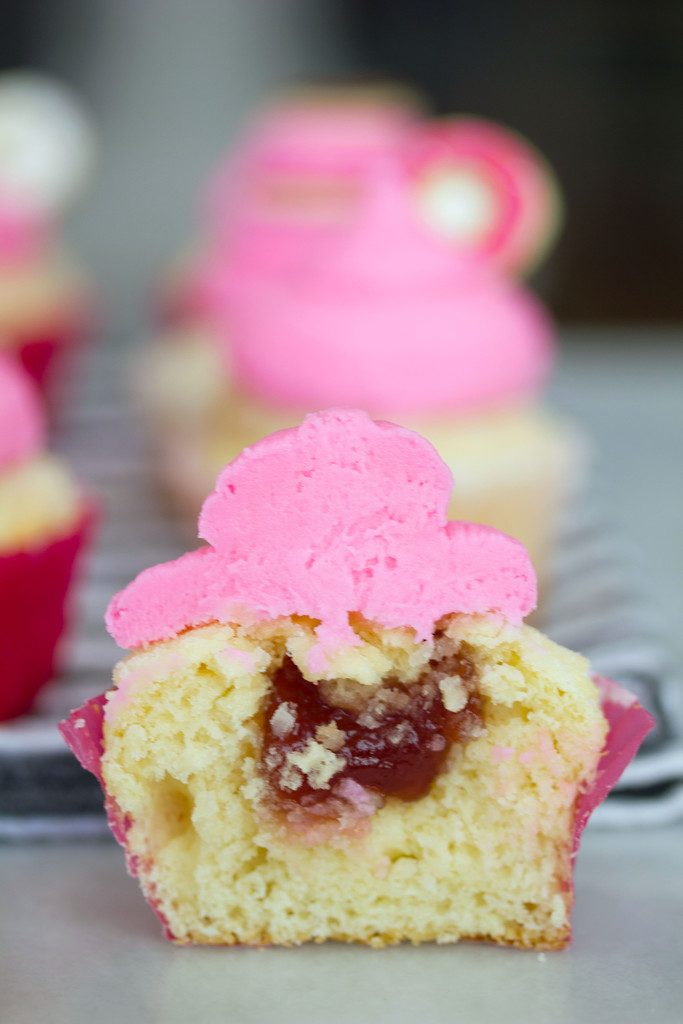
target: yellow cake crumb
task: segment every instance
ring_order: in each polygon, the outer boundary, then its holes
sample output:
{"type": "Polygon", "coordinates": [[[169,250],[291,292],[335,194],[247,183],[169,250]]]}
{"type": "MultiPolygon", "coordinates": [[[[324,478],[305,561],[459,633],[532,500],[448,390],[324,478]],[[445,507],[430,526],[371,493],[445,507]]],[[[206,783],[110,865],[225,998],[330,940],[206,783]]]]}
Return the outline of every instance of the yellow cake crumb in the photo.
{"type": "Polygon", "coordinates": [[[285,702],[276,709],[270,719],[270,724],[275,736],[282,738],[289,734],[294,729],[296,722],[295,706],[289,702],[285,702]]]}
{"type": "Polygon", "coordinates": [[[444,705],[448,711],[455,713],[463,709],[467,703],[468,697],[468,693],[464,683],[458,676],[449,676],[441,679],[438,684],[444,705]]]}
{"type": "Polygon", "coordinates": [[[310,740],[302,751],[289,751],[286,756],[286,762],[305,776],[310,786],[314,789],[328,789],[332,777],[345,766],[345,760],[315,740],[310,740]]]}
{"type": "Polygon", "coordinates": [[[330,722],[320,726],[316,730],[316,738],[327,750],[335,752],[339,751],[344,745],[346,738],[346,733],[338,727],[334,720],[330,722]]]}

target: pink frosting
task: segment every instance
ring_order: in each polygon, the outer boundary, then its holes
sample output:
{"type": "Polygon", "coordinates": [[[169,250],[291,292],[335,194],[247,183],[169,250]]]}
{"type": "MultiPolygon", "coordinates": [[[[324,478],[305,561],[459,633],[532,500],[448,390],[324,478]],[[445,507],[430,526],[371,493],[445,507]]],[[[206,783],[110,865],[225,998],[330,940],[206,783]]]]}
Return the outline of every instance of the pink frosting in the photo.
{"type": "Polygon", "coordinates": [[[395,105],[379,105],[331,106],[323,103],[285,106],[270,112],[257,124],[245,147],[244,160],[252,172],[305,174],[313,176],[328,174],[353,176],[363,171],[372,157],[400,144],[412,123],[412,113],[395,105]]]}
{"type": "Polygon", "coordinates": [[[249,621],[298,614],[321,620],[311,667],[324,664],[324,651],[358,640],[348,622],[349,613],[356,612],[387,627],[411,626],[422,639],[430,635],[435,622],[446,613],[494,613],[516,623],[535,607],[537,581],[523,545],[491,528],[446,519],[452,483],[450,472],[426,439],[392,424],[374,422],[363,412],[333,410],[311,415],[296,429],[278,432],[245,451],[223,471],[199,518],[200,535],[210,545],[145,571],[113,599],[106,614],[109,631],[122,647],[134,648],[174,636],[186,628],[216,621],[249,621]]]}
{"type": "Polygon", "coordinates": [[[243,387],[270,403],[297,408],[318,408],[331,405],[361,406],[381,414],[469,411],[534,395],[543,383],[552,360],[552,333],[546,314],[530,293],[501,277],[475,255],[457,251],[421,224],[411,203],[408,184],[389,167],[377,173],[368,199],[354,226],[318,248],[317,254],[284,282],[237,281],[228,274],[214,292],[226,326],[226,352],[243,387]]]}
{"type": "Polygon", "coordinates": [[[43,411],[38,394],[29,378],[20,365],[9,357],[0,353],[0,471],[35,454],[43,447],[45,439],[45,421],[43,411]]]}
{"type": "Polygon", "coordinates": [[[0,266],[21,263],[36,255],[44,247],[49,231],[49,225],[44,212],[9,194],[0,187],[0,266]]]}
{"type": "Polygon", "coordinates": [[[361,198],[362,183],[374,159],[397,151],[413,127],[413,113],[394,104],[354,105],[293,102],[267,111],[253,126],[236,157],[225,161],[209,186],[207,203],[209,254],[197,280],[200,305],[211,310],[226,285],[238,289],[252,279],[277,279],[299,264],[312,245],[327,240],[348,220],[361,198]],[[302,204],[292,201],[273,205],[269,200],[272,190],[295,181],[317,199],[302,204]]]}
{"type": "Polygon", "coordinates": [[[222,224],[233,215],[236,206],[248,205],[253,215],[264,209],[261,187],[264,182],[290,177],[308,179],[313,187],[320,179],[357,180],[367,169],[369,163],[379,155],[396,150],[405,140],[414,123],[412,112],[395,104],[384,103],[361,105],[292,102],[269,109],[255,122],[239,150],[237,158],[230,157],[219,169],[209,189],[208,207],[212,228],[220,232],[222,224]]]}

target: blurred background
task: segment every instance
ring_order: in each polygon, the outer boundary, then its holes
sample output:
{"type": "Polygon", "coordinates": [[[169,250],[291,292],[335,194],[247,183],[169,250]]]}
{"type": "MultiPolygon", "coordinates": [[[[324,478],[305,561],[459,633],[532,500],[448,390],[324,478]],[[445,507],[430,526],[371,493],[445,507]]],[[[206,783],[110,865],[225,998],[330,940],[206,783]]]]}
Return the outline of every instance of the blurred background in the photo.
{"type": "Polygon", "coordinates": [[[560,322],[564,344],[560,366],[551,388],[551,400],[583,424],[599,451],[595,480],[607,494],[617,522],[639,548],[681,652],[683,548],[679,537],[683,482],[676,466],[683,421],[683,287],[683,4],[667,0],[632,5],[596,0],[541,5],[522,0],[255,0],[5,0],[0,6],[0,67],[40,69],[72,85],[90,108],[99,130],[99,162],[90,188],[75,206],[66,226],[74,249],[87,264],[103,296],[102,331],[113,342],[138,342],[150,331],[152,287],[175,254],[195,234],[201,184],[256,106],[278,88],[298,80],[370,75],[400,78],[422,90],[433,112],[471,112],[518,128],[550,159],[566,195],[567,219],[560,241],[531,282],[560,322]]]}
{"type": "MultiPolygon", "coordinates": [[[[588,0],[541,4],[515,0],[0,0],[0,93],[0,183],[0,354],[8,346],[45,390],[51,415],[50,444],[104,513],[85,578],[77,583],[78,633],[65,678],[45,687],[28,716],[0,729],[0,834],[26,835],[56,808],[77,829],[102,828],[99,790],[64,749],[54,722],[87,695],[107,687],[117,649],[102,627],[106,603],[144,567],[175,557],[196,543],[196,515],[219,470],[246,445],[322,406],[357,404],[420,429],[438,448],[455,477],[453,515],[496,525],[528,545],[541,582],[539,622],[556,639],[589,655],[596,669],[634,688],[659,718],[652,745],[665,767],[642,774],[643,821],[665,820],[683,808],[678,701],[683,650],[683,481],[679,455],[683,432],[683,3],[666,0],[635,4],[588,0]],[[547,159],[564,192],[566,221],[557,244],[551,239],[555,192],[541,159],[499,130],[451,164],[461,176],[459,199],[449,198],[463,238],[485,258],[468,264],[453,246],[454,283],[430,271],[427,234],[409,233],[418,177],[372,174],[375,211],[353,226],[344,216],[370,181],[369,164],[400,138],[396,154],[420,162],[422,202],[440,129],[389,105],[369,133],[338,165],[335,147],[348,126],[322,89],[300,124],[309,125],[295,144],[297,117],[252,118],[290,85],[401,81],[425,99],[426,115],[469,115],[514,129],[547,159]],[[520,317],[526,283],[513,280],[549,244],[530,280],[560,328],[547,388],[541,365],[546,320],[520,317]],[[54,85],[22,106],[11,86],[14,69],[41,73],[72,88],[81,103],[56,105],[54,85]],[[319,293],[309,267],[333,271],[319,293]],[[663,802],[649,810],[653,781],[663,802]],[[501,354],[502,374],[489,372],[501,354]]],[[[49,489],[35,506],[52,508],[49,489]]]]}
{"type": "MultiPolygon", "coordinates": [[[[554,615],[570,636],[551,634],[601,660],[601,671],[635,687],[660,718],[651,748],[665,766],[641,773],[633,824],[681,817],[683,714],[675,718],[683,652],[683,474],[680,470],[683,433],[683,4],[678,0],[532,2],[528,0],[0,0],[0,72],[21,69],[43,72],[73,87],[93,115],[99,156],[91,181],[68,213],[66,250],[95,286],[97,313],[90,324],[91,302],[54,301],[67,326],[46,315],[47,335],[28,339],[40,357],[90,333],[65,377],[70,397],[53,421],[50,442],[104,511],[88,573],[78,594],[78,636],[65,678],[45,688],[32,714],[0,728],[0,840],[102,834],[100,789],[67,752],[54,722],[108,683],[116,648],[103,629],[103,612],[112,595],[144,567],[176,556],[195,542],[194,516],[180,527],[154,479],[164,473],[195,485],[198,452],[213,455],[212,441],[188,431],[190,454],[184,461],[172,447],[161,455],[196,380],[185,361],[165,378],[171,415],[154,433],[135,406],[153,375],[142,363],[152,335],[161,328],[161,279],[197,231],[203,185],[257,106],[289,83],[367,76],[400,79],[422,92],[431,112],[471,114],[516,128],[548,158],[565,192],[566,224],[557,244],[530,281],[560,324],[558,360],[543,405],[578,427],[593,455],[571,545],[559,552],[554,615]],[[596,509],[600,530],[585,529],[596,509]]],[[[17,867],[4,892],[17,894],[6,963],[16,967],[21,1011],[51,1005],[50,1020],[75,1020],[82,989],[89,1007],[102,978],[114,977],[109,962],[82,972],[88,928],[110,923],[118,949],[129,907],[109,872],[108,850],[26,846],[0,859],[17,867]]],[[[680,831],[648,834],[642,829],[628,859],[625,832],[599,853],[586,880],[588,957],[547,978],[570,1015],[578,1006],[570,976],[598,978],[609,1011],[644,999],[649,1020],[658,994],[669,1000],[675,992],[675,930],[675,885],[680,879],[680,831]],[[628,903],[603,881],[620,861],[615,879],[631,884],[628,903]]],[[[0,267],[0,314],[9,312],[11,331],[0,330],[19,350],[25,341],[16,308],[30,320],[62,269],[50,246],[38,246],[38,269],[47,250],[47,272],[15,302],[13,278],[0,267]]],[[[504,424],[487,447],[504,483],[519,468],[504,424]]],[[[217,385],[228,417],[239,404],[224,371],[209,365],[208,382],[217,385]]],[[[143,971],[126,989],[148,993],[149,964],[132,945],[127,959],[143,971]]],[[[527,504],[532,520],[548,524],[545,487],[527,504]]],[[[558,457],[546,460],[561,486],[571,477],[558,457]]],[[[9,649],[24,671],[23,648],[13,636],[9,649]]],[[[61,289],[79,297],[80,275],[61,289]]],[[[533,434],[547,443],[549,418],[533,434]]],[[[91,947],[108,949],[97,930],[91,947]]],[[[60,140],[52,153],[69,154],[60,140]]],[[[270,334],[280,341],[281,320],[270,334]]]]}
{"type": "Polygon", "coordinates": [[[566,192],[568,219],[560,244],[534,283],[563,323],[672,323],[683,318],[683,5],[672,0],[623,5],[607,0],[577,0],[564,4],[537,4],[527,0],[373,0],[109,0],[5,0],[0,6],[0,64],[4,70],[22,65],[47,71],[75,86],[92,109],[101,130],[100,162],[95,184],[70,221],[70,233],[107,290],[112,323],[124,334],[141,321],[149,282],[193,230],[198,184],[235,136],[248,111],[276,87],[295,79],[372,73],[400,77],[424,90],[432,110],[476,113],[509,124],[533,140],[554,166],[566,192]]]}

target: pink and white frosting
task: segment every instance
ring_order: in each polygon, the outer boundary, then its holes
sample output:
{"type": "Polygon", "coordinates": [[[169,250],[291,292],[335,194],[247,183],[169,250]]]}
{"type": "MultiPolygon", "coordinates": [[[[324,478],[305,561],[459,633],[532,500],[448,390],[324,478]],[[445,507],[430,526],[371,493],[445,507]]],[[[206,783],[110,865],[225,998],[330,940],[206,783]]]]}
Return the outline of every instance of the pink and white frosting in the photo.
{"type": "Polygon", "coordinates": [[[490,527],[446,520],[452,484],[451,474],[430,444],[419,435],[391,424],[373,421],[364,412],[332,410],[310,415],[297,429],[278,432],[245,451],[223,471],[199,518],[199,534],[209,545],[145,571],[111,601],[106,619],[109,632],[122,647],[135,648],[173,637],[186,628],[214,622],[257,621],[297,614],[318,619],[318,641],[310,665],[324,664],[326,651],[358,641],[348,622],[353,611],[386,627],[412,627],[420,639],[431,635],[435,622],[448,613],[494,613],[516,624],[536,606],[536,579],[524,546],[490,527]]]}
{"type": "Polygon", "coordinates": [[[527,398],[539,391],[552,361],[552,330],[546,313],[531,294],[498,274],[478,255],[458,250],[421,224],[407,184],[392,167],[382,167],[373,180],[367,201],[352,227],[323,245],[282,282],[247,282],[226,276],[215,294],[225,330],[224,344],[235,375],[245,389],[267,402],[289,408],[319,408],[332,405],[354,405],[387,415],[466,412],[527,398]]]}
{"type": "Polygon", "coordinates": [[[38,453],[44,445],[46,428],[43,410],[38,394],[32,382],[20,365],[9,357],[0,353],[0,472],[38,453]]]}
{"type": "Polygon", "coordinates": [[[411,109],[388,101],[364,104],[342,102],[333,103],[290,101],[267,110],[252,127],[236,154],[224,162],[209,185],[206,207],[209,251],[197,284],[201,304],[210,309],[227,279],[237,288],[250,279],[276,279],[300,263],[312,244],[331,237],[351,216],[362,196],[363,182],[374,160],[394,154],[405,144],[416,123],[411,109]]]}

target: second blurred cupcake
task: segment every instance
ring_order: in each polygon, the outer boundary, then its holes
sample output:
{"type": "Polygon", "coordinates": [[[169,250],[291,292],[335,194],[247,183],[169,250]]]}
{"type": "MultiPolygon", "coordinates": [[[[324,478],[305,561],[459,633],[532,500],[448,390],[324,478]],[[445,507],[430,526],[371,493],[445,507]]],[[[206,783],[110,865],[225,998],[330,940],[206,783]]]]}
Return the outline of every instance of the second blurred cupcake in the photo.
{"type": "Polygon", "coordinates": [[[552,328],[545,311],[531,293],[501,275],[476,253],[447,244],[419,221],[406,178],[394,165],[382,168],[371,180],[369,197],[354,227],[316,252],[282,285],[233,286],[227,279],[221,305],[226,321],[225,354],[238,385],[194,431],[177,432],[163,467],[174,491],[193,507],[205,495],[219,469],[242,448],[275,429],[299,422],[307,410],[336,406],[361,406],[371,413],[416,429],[432,442],[453,472],[459,497],[458,514],[469,520],[490,524],[520,539],[529,549],[537,569],[543,573],[562,507],[578,476],[581,445],[573,429],[539,405],[539,396],[552,365],[554,342],[552,328]]]}
{"type": "Polygon", "coordinates": [[[41,404],[31,381],[17,364],[0,353],[0,721],[28,712],[40,688],[54,676],[59,667],[59,644],[68,622],[68,597],[73,583],[78,559],[87,541],[93,513],[64,462],[44,451],[45,427],[41,404]]]}
{"type": "Polygon", "coordinates": [[[58,84],[35,74],[15,72],[0,76],[0,349],[17,358],[40,387],[53,395],[61,361],[85,335],[92,315],[92,291],[85,273],[67,252],[59,238],[62,214],[89,171],[92,155],[91,129],[73,95],[58,84]]]}
{"type": "Polygon", "coordinates": [[[162,476],[178,502],[194,516],[220,468],[241,449],[277,429],[297,424],[308,411],[334,406],[364,407],[373,415],[405,424],[428,437],[455,474],[460,515],[515,535],[529,548],[540,576],[544,576],[563,507],[580,474],[583,445],[575,430],[539,404],[554,356],[553,329],[541,304],[513,278],[537,260],[554,238],[560,218],[559,193],[551,173],[533,148],[506,128],[469,118],[458,118],[442,124],[416,121],[389,145],[379,145],[355,166],[354,200],[341,217],[313,215],[307,229],[297,204],[266,216],[254,197],[263,197],[263,171],[289,165],[240,159],[252,173],[252,201],[220,223],[225,257],[207,261],[202,282],[205,310],[213,313],[211,343],[202,351],[185,331],[185,344],[166,345],[164,359],[138,373],[136,386],[155,426],[162,476]]]}
{"type": "Polygon", "coordinates": [[[251,120],[235,151],[230,153],[213,176],[204,205],[201,236],[191,253],[178,261],[163,281],[156,299],[158,315],[165,327],[147,347],[136,373],[136,388],[153,425],[186,424],[191,428],[225,392],[225,367],[216,348],[216,328],[212,313],[215,291],[229,278],[235,282],[276,281],[286,277],[312,247],[349,224],[362,197],[369,168],[377,158],[390,156],[405,148],[417,126],[417,99],[409,89],[390,83],[310,86],[286,91],[251,120]]]}

